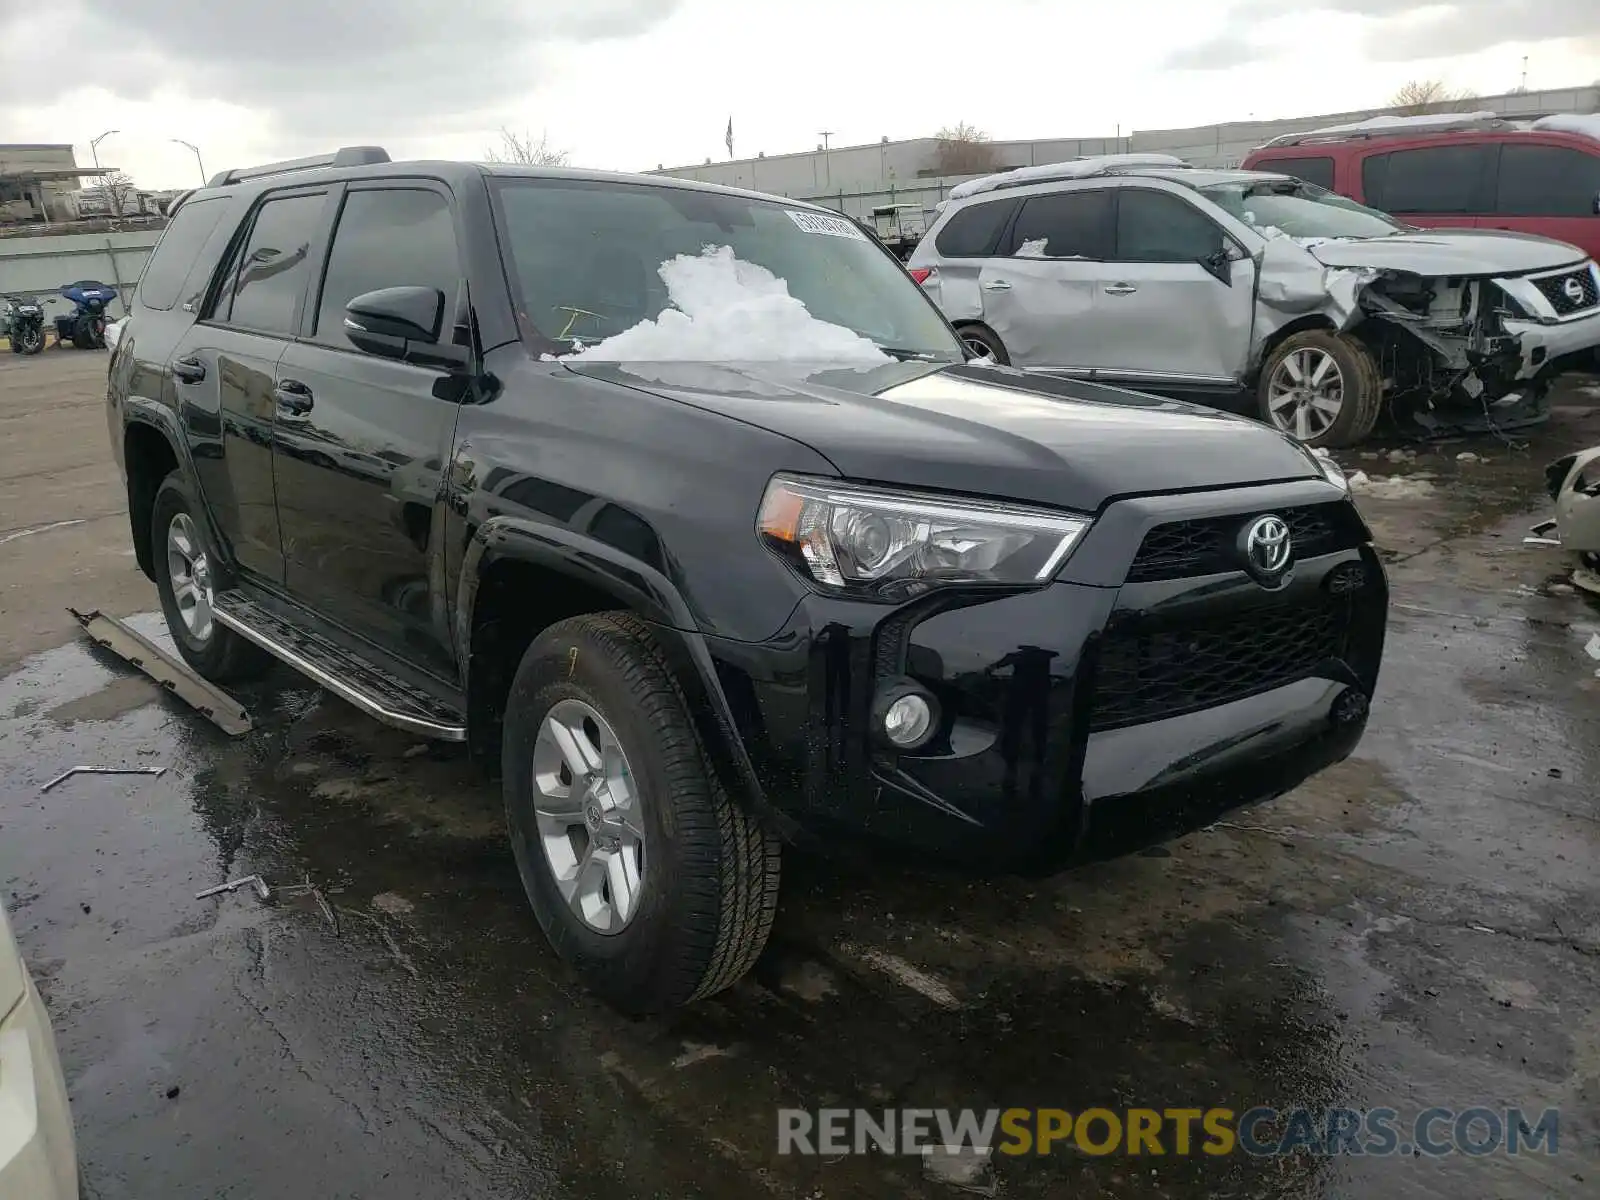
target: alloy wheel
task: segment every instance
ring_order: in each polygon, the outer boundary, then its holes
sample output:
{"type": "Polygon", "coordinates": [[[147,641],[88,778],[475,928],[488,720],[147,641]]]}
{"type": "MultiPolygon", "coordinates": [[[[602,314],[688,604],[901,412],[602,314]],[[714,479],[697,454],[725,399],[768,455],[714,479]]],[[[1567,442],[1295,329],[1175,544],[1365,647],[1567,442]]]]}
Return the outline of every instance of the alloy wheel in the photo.
{"type": "Polygon", "coordinates": [[[174,599],[185,628],[195,641],[203,643],[209,639],[213,630],[210,571],[207,556],[188,513],[179,512],[174,516],[168,527],[166,548],[168,572],[174,599]]]}
{"type": "Polygon", "coordinates": [[[1341,368],[1332,354],[1316,347],[1304,347],[1288,354],[1277,364],[1269,381],[1268,408],[1274,426],[1302,441],[1310,441],[1325,434],[1339,417],[1344,403],[1345,381],[1341,368]]]}
{"type": "Polygon", "coordinates": [[[621,932],[637,914],[644,878],[647,841],[640,802],[626,754],[614,729],[594,707],[573,698],[552,705],[540,726],[533,752],[534,805],[539,839],[559,893],[576,916],[592,931],[609,935],[621,932]]]}

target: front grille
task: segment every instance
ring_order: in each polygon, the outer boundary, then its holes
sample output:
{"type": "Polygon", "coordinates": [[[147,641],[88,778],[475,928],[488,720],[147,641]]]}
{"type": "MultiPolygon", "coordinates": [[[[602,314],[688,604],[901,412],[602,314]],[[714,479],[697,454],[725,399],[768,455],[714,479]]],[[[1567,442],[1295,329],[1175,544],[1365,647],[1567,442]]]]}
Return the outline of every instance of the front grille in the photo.
{"type": "MultiPolygon", "coordinates": [[[[1127,582],[1145,582],[1229,572],[1244,569],[1235,544],[1240,531],[1261,512],[1181,521],[1156,526],[1147,533],[1128,575],[1127,582]]],[[[1358,545],[1362,536],[1353,525],[1348,508],[1342,501],[1273,510],[1289,524],[1293,554],[1299,560],[1358,545]]]]}
{"type": "Polygon", "coordinates": [[[1597,289],[1593,270],[1587,266],[1578,270],[1531,280],[1551,304],[1558,315],[1565,316],[1595,307],[1600,301],[1600,289],[1597,289]],[[1571,281],[1575,280],[1582,295],[1568,294],[1571,281]]]}
{"type": "Polygon", "coordinates": [[[1107,634],[1100,647],[1090,724],[1091,730],[1102,731],[1164,719],[1224,704],[1308,677],[1327,659],[1344,657],[1350,618],[1349,600],[1326,597],[1313,604],[1249,610],[1178,627],[1149,627],[1135,622],[1107,634]]]}

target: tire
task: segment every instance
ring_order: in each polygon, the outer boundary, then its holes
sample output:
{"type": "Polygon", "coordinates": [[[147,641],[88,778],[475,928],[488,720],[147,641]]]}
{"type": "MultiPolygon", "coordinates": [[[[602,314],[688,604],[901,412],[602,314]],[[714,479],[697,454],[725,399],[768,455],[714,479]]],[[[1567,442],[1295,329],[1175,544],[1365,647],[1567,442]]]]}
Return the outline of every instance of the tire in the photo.
{"type": "Polygon", "coordinates": [[[729,796],[703,751],[682,690],[645,623],[627,613],[613,612],[562,620],[547,629],[528,647],[513,682],[505,713],[502,752],[504,798],[513,849],[528,899],[550,944],[593,991],[623,1012],[640,1015],[675,1008],[725,989],[747,973],[766,943],[776,911],[780,860],[779,843],[729,796]],[[547,730],[547,719],[585,737],[586,750],[612,765],[601,803],[618,805],[604,818],[592,811],[600,791],[579,791],[570,758],[547,730]],[[615,862],[637,864],[630,911],[623,914],[612,890],[587,898],[571,879],[629,879],[630,867],[615,862]],[[574,869],[598,846],[608,865],[574,869]],[[549,813],[542,835],[535,801],[549,813]],[[608,731],[622,758],[605,750],[608,731]],[[561,883],[554,855],[562,857],[561,883]]]}
{"type": "Polygon", "coordinates": [[[37,354],[42,350],[44,341],[42,328],[30,327],[24,329],[20,335],[20,353],[27,355],[37,354]]]}
{"type": "Polygon", "coordinates": [[[1290,335],[1271,351],[1257,383],[1258,414],[1264,422],[1313,447],[1348,447],[1362,442],[1376,425],[1382,402],[1382,379],[1372,354],[1359,342],[1325,330],[1309,330],[1290,335]],[[1302,388],[1302,380],[1327,371],[1309,392],[1302,388]],[[1302,379],[1293,378],[1297,370],[1302,379]]]}
{"type": "Polygon", "coordinates": [[[92,349],[94,344],[93,331],[93,324],[91,318],[86,314],[77,319],[73,326],[71,340],[74,347],[80,349],[92,349]]]}
{"type": "Polygon", "coordinates": [[[171,472],[162,483],[152,504],[151,523],[152,556],[159,596],[170,634],[184,660],[206,679],[220,683],[257,677],[265,671],[271,661],[264,651],[210,618],[209,607],[196,589],[196,603],[187,606],[180,598],[180,591],[186,595],[197,573],[202,585],[211,577],[215,555],[205,543],[197,507],[178,471],[171,472]],[[181,521],[193,551],[204,557],[205,569],[197,572],[190,566],[176,586],[173,578],[175,547],[170,540],[181,521]],[[198,617],[192,626],[183,613],[203,607],[206,619],[203,631],[198,617]]]}
{"type": "Polygon", "coordinates": [[[988,354],[999,365],[1010,365],[1009,356],[1000,338],[987,326],[975,323],[960,326],[957,331],[963,342],[970,348],[980,354],[988,354]]]}

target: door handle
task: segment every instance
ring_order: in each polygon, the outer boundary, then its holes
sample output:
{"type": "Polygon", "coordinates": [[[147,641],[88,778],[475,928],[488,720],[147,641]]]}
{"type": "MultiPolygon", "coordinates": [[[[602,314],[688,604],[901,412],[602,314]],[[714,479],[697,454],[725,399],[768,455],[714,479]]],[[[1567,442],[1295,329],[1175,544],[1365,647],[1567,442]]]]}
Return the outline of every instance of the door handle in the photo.
{"type": "Polygon", "coordinates": [[[204,364],[194,357],[185,357],[173,361],[171,368],[173,376],[180,382],[187,384],[198,383],[205,378],[206,372],[204,364]]]}
{"type": "Polygon", "coordinates": [[[1138,289],[1133,285],[1125,283],[1118,283],[1106,286],[1103,290],[1106,294],[1116,296],[1124,296],[1136,293],[1138,289]]]}
{"type": "Polygon", "coordinates": [[[1012,286],[1010,282],[1002,279],[996,279],[984,282],[981,286],[984,290],[993,291],[999,291],[1010,290],[1012,286]]]}
{"type": "Polygon", "coordinates": [[[279,410],[286,415],[300,416],[313,408],[314,399],[310,388],[301,382],[291,379],[284,379],[277,383],[274,390],[279,410]]]}

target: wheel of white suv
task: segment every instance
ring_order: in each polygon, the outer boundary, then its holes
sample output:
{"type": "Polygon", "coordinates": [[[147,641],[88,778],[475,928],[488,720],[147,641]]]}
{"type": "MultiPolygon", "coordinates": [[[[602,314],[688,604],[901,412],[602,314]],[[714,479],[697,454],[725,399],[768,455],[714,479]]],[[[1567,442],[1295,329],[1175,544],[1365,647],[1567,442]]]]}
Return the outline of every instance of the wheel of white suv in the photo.
{"type": "Polygon", "coordinates": [[[1257,390],[1261,419],[1310,446],[1342,447],[1359,443],[1373,430],[1381,408],[1382,381],[1374,359],[1363,344],[1326,330],[1309,330],[1290,335],[1273,350],[1263,368],[1257,390]]]}
{"type": "Polygon", "coordinates": [[[969,324],[958,327],[957,333],[970,351],[979,356],[987,355],[1000,365],[1009,365],[1009,356],[1000,338],[984,324],[969,324]]]}
{"type": "Polygon", "coordinates": [[[626,613],[607,613],[558,621],[533,641],[522,659],[506,706],[502,748],[503,788],[513,849],[528,898],[552,947],[596,993],[624,1012],[647,1013],[675,1007],[727,988],[749,970],[766,942],[777,906],[779,844],[728,795],[704,753],[681,690],[646,624],[626,613]]]}
{"type": "Polygon", "coordinates": [[[196,514],[198,508],[178,471],[171,472],[161,484],[151,509],[151,535],[157,587],[169,631],[182,657],[202,676],[217,683],[255,677],[271,663],[265,652],[215,621],[211,604],[215,580],[215,558],[206,541],[196,514]]]}

